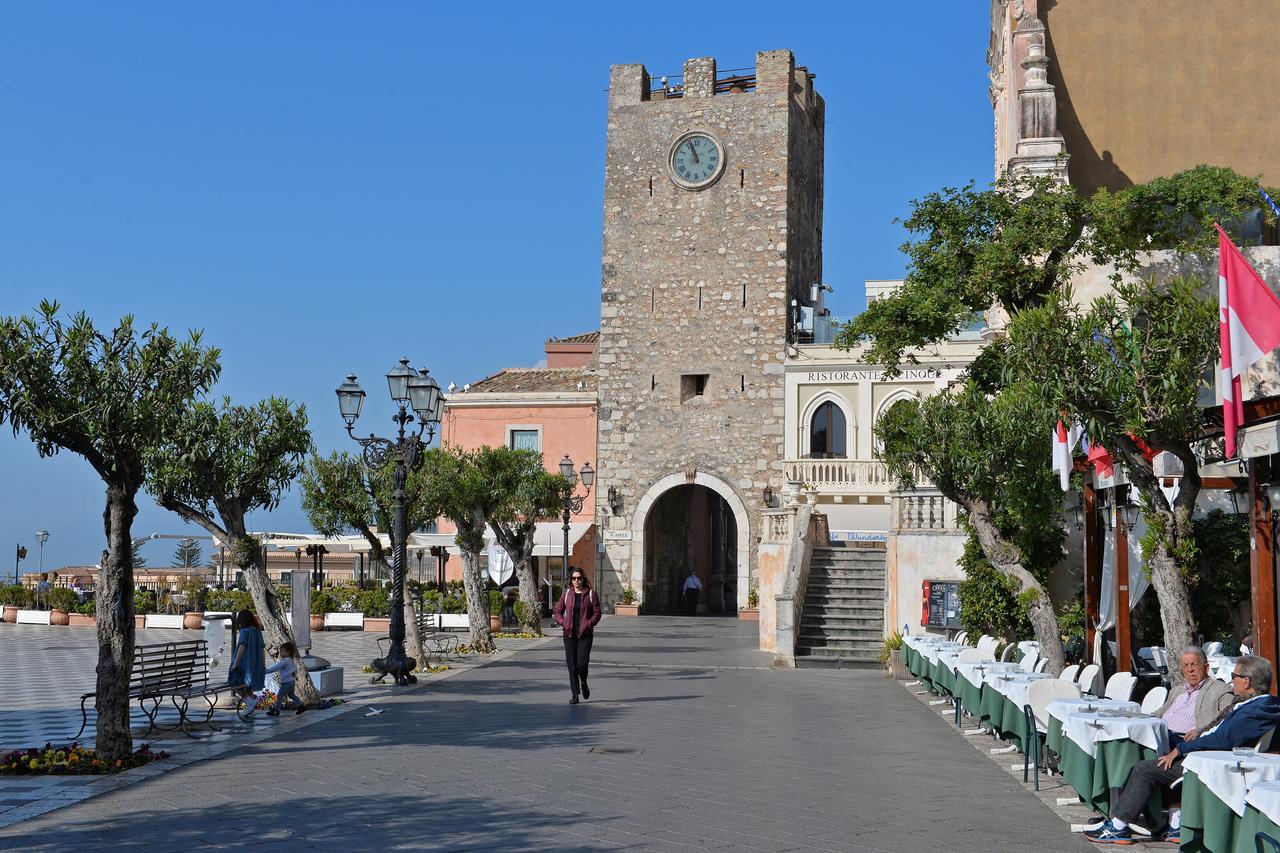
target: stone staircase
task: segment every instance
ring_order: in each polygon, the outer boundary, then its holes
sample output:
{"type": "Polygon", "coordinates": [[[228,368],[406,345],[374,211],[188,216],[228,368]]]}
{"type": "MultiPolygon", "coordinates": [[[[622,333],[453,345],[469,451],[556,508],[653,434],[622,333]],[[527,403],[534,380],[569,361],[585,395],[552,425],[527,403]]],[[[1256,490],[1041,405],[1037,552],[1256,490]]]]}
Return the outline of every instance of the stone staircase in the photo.
{"type": "Polygon", "coordinates": [[[880,549],[814,547],[795,653],[796,667],[827,667],[831,668],[880,667],[879,654],[884,635],[883,621],[886,554],[880,549]]]}

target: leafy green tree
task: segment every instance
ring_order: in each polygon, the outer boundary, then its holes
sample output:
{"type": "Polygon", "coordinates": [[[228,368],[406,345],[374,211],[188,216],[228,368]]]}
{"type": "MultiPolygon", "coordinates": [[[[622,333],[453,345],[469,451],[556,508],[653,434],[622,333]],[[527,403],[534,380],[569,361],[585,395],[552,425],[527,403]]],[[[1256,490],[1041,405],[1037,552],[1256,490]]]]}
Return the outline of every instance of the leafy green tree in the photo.
{"type": "MultiPolygon", "coordinates": [[[[1088,264],[1109,266],[1114,285],[1140,272],[1155,248],[1191,256],[1214,247],[1214,220],[1227,224],[1258,205],[1257,182],[1224,168],[1204,166],[1112,193],[1103,190],[1085,199],[1073,187],[1042,178],[1003,178],[990,190],[948,188],[916,201],[905,224],[912,237],[904,246],[911,267],[901,290],[876,302],[840,332],[837,346],[861,347],[865,361],[884,364],[889,373],[917,359],[919,348],[938,343],[985,311],[999,335],[1007,317],[1010,331],[1024,321],[1021,315],[1039,309],[1062,312],[1072,277],[1088,264]]],[[[1093,430],[1105,421],[1113,425],[1093,434],[1117,450],[1125,467],[1143,458],[1129,432],[1157,448],[1183,451],[1182,441],[1153,443],[1144,416],[1177,418],[1194,415],[1193,400],[1182,413],[1150,410],[1140,418],[1136,410],[1162,399],[1161,390],[1146,383],[1178,382],[1178,394],[1199,386],[1199,377],[1184,380],[1200,353],[1198,332],[1183,327],[1190,321],[1185,310],[1170,322],[1197,343],[1192,351],[1179,354],[1175,363],[1137,376],[1142,394],[1134,397],[1135,383],[1120,379],[1118,370],[1103,369],[1110,379],[1091,384],[1098,407],[1089,422],[1093,430]],[[1105,412],[1123,410],[1125,417],[1105,417],[1105,412]]],[[[1183,643],[1191,628],[1184,587],[1172,565],[1187,567],[1195,558],[1188,513],[1164,512],[1149,464],[1135,464],[1129,476],[1157,511],[1148,524],[1160,576],[1155,584],[1170,647],[1183,643]]],[[[1089,373],[1111,361],[1058,359],[1048,364],[1043,350],[1023,345],[1010,354],[980,360],[970,371],[987,393],[999,397],[1006,389],[1047,377],[1050,390],[1063,392],[1062,383],[1090,386],[1089,373]]],[[[1077,334],[1043,317],[1037,322],[1037,343],[1057,352],[1085,349],[1077,334]]],[[[1037,424],[1061,410],[1083,411],[1062,393],[1045,393],[1042,387],[1019,389],[1018,396],[1038,402],[1037,424]]],[[[1026,484],[1035,483],[1050,461],[1047,438],[1040,463],[1024,457],[1026,484]]],[[[1199,485],[1194,463],[1184,463],[1184,481],[1193,493],[1176,504],[1193,503],[1199,485]]],[[[1162,318],[1160,307],[1148,301],[1148,314],[1162,318]]],[[[999,569],[1000,561],[988,550],[988,558],[999,569]]]]}
{"type": "Polygon", "coordinates": [[[1031,635],[1032,629],[1025,611],[1018,599],[1019,588],[1015,580],[993,568],[982,551],[980,543],[971,533],[966,540],[963,553],[959,563],[967,578],[959,586],[961,615],[965,630],[973,637],[987,634],[1011,641],[1031,635]]]}
{"type": "Polygon", "coordinates": [[[535,544],[536,522],[541,519],[552,518],[561,511],[573,486],[562,475],[549,473],[543,466],[541,454],[536,451],[483,447],[475,455],[476,464],[489,472],[497,487],[497,494],[508,498],[502,505],[494,508],[489,519],[489,525],[499,543],[512,559],[519,584],[521,629],[526,632],[541,635],[541,609],[532,568],[532,556],[535,544]]]}
{"type": "Polygon", "coordinates": [[[195,568],[205,565],[202,547],[197,539],[184,539],[179,541],[174,553],[171,563],[171,567],[178,568],[195,568]]]}
{"type": "Polygon", "coordinates": [[[134,569],[146,567],[146,560],[141,551],[144,542],[134,542],[131,547],[131,562],[134,569]]]}
{"type": "Polygon", "coordinates": [[[919,400],[904,400],[893,405],[876,423],[883,445],[881,453],[891,472],[906,488],[915,484],[918,471],[924,473],[940,492],[964,510],[968,524],[991,568],[1015,585],[1018,603],[1025,611],[1049,666],[1058,672],[1065,666],[1061,633],[1056,614],[1042,582],[1061,553],[1062,530],[1056,523],[1061,507],[1053,486],[1054,473],[1040,461],[1049,454],[1049,427],[1036,401],[1009,389],[993,396],[971,381],[962,387],[919,400]]]}
{"type": "Polygon", "coordinates": [[[1204,295],[1202,282],[1177,277],[1162,285],[1151,280],[1116,285],[1115,292],[1095,300],[1086,310],[1072,302],[1069,290],[1056,294],[1042,306],[1021,312],[1011,324],[1008,345],[1011,378],[1086,425],[1088,433],[1118,455],[1132,484],[1141,492],[1147,532],[1142,544],[1146,565],[1159,600],[1165,643],[1170,649],[1191,646],[1198,633],[1190,603],[1188,582],[1197,567],[1197,549],[1192,518],[1201,489],[1200,467],[1191,445],[1202,434],[1197,397],[1218,356],[1216,299],[1204,295]],[[1177,495],[1170,501],[1155,470],[1153,452],[1166,451],[1181,464],[1177,495]]]}
{"type": "MultiPolygon", "coordinates": [[[[389,464],[379,471],[373,471],[360,459],[346,452],[334,452],[328,457],[312,456],[301,476],[303,508],[315,529],[323,535],[332,536],[353,533],[361,535],[370,546],[370,565],[385,565],[395,549],[393,465],[389,464]],[[375,529],[387,533],[389,545],[385,546],[375,529]]],[[[406,531],[419,530],[438,516],[425,501],[425,476],[420,456],[418,462],[406,472],[406,531]]],[[[426,658],[418,625],[416,603],[406,594],[404,604],[407,654],[424,666],[426,658]]]]}
{"type": "MultiPolygon", "coordinates": [[[[262,541],[248,532],[245,518],[256,509],[274,510],[300,471],[311,442],[305,409],[275,396],[251,406],[235,405],[225,398],[220,406],[201,401],[191,406],[181,417],[179,428],[154,448],[149,459],[150,478],[148,485],[158,504],[208,531],[218,541],[225,542],[235,565],[241,570],[269,645],[276,646],[294,640],[275,586],[267,575],[262,541]]],[[[296,679],[299,696],[305,704],[318,704],[319,697],[298,654],[294,661],[303,677],[296,679]]]]}
{"type": "Polygon", "coordinates": [[[467,604],[471,644],[478,651],[491,651],[495,649],[489,627],[489,608],[481,565],[481,555],[485,546],[484,531],[491,520],[508,517],[513,497],[509,490],[510,484],[489,461],[490,448],[470,452],[456,447],[447,446],[426,451],[423,461],[425,503],[433,511],[430,515],[447,517],[457,529],[455,541],[461,551],[463,580],[467,604]]]}
{"type": "Polygon", "coordinates": [[[137,512],[136,496],[147,480],[146,454],[172,435],[183,412],[212,386],[220,372],[218,349],[204,347],[197,331],[181,341],[154,324],[140,332],[128,315],[112,330],[99,330],[83,311],[63,320],[58,303],[43,301],[36,316],[0,318],[0,421],[7,420],[16,435],[25,431],[43,457],[65,450],[83,457],[102,479],[105,487],[104,531],[108,542],[96,593],[98,653],[95,707],[97,714],[96,749],[109,764],[132,753],[129,713],[129,687],[135,642],[132,524],[137,512]]]}

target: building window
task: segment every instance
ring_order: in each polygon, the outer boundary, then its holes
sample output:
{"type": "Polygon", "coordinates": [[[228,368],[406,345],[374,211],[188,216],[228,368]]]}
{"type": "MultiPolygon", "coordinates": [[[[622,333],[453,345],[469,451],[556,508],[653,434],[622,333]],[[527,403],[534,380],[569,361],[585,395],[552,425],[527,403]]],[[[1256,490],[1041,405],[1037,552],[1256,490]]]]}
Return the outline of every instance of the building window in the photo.
{"type": "Polygon", "coordinates": [[[681,376],[681,401],[684,402],[696,397],[704,396],[709,374],[686,374],[681,376]]]}
{"type": "Polygon", "coordinates": [[[846,423],[844,414],[835,403],[829,401],[821,404],[812,417],[809,436],[810,458],[846,458],[846,423]]]}
{"type": "Polygon", "coordinates": [[[530,450],[541,452],[541,433],[539,429],[519,428],[509,428],[508,433],[508,445],[511,449],[520,450],[530,450]]]}

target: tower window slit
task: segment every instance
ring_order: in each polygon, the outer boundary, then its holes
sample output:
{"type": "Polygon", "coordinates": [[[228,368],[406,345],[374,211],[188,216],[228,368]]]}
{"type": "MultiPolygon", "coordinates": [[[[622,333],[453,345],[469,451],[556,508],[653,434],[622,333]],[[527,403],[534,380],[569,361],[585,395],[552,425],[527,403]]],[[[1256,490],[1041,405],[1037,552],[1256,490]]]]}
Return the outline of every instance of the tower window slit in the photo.
{"type": "Polygon", "coordinates": [[[740,188],[745,188],[745,169],[740,169],[740,188]]]}
{"type": "Polygon", "coordinates": [[[649,195],[651,198],[653,195],[653,180],[651,176],[648,181],[648,185],[649,195]]]}

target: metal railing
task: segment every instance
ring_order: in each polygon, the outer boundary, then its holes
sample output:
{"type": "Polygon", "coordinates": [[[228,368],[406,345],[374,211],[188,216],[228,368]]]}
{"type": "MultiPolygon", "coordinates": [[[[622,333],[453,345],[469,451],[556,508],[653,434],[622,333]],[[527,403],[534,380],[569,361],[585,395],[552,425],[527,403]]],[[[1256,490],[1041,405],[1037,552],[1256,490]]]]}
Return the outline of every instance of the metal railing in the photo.
{"type": "MultiPolygon", "coordinates": [[[[886,463],[876,460],[840,459],[794,459],[784,461],[787,479],[796,482],[801,482],[824,494],[863,494],[888,495],[898,482],[890,473],[886,463]]],[[[921,471],[915,474],[917,487],[929,487],[930,483],[921,471]]]]}

